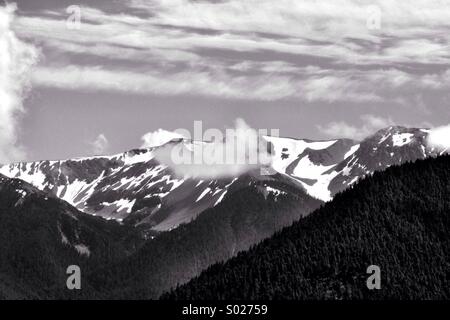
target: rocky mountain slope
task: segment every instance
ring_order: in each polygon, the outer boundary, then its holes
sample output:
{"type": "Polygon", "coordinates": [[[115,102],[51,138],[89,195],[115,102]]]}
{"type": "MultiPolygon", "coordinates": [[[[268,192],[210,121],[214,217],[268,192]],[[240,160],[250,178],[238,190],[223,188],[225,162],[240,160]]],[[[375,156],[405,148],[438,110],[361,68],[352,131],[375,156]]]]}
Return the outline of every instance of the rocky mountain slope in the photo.
{"type": "MultiPolygon", "coordinates": [[[[212,179],[200,179],[177,175],[171,168],[159,162],[155,157],[155,153],[163,146],[148,149],[134,150],[117,155],[82,158],[59,161],[40,161],[28,163],[16,163],[0,167],[0,173],[26,181],[38,188],[49,192],[75,206],[78,210],[94,215],[142,226],[155,232],[170,230],[197,217],[200,212],[217,205],[226,197],[230,187],[238,183],[240,176],[212,179]]],[[[424,129],[413,129],[401,127],[389,127],[376,133],[360,142],[344,139],[321,141],[273,137],[264,137],[267,141],[273,157],[270,169],[277,174],[273,178],[287,177],[291,183],[310,195],[322,201],[330,201],[336,193],[345,189],[365,175],[384,169],[392,165],[439,154],[441,151],[429,147],[426,142],[428,131],[424,129]]],[[[190,148],[197,142],[175,139],[170,144],[183,144],[190,148]]],[[[254,175],[255,179],[262,178],[254,175]]]]}
{"type": "Polygon", "coordinates": [[[445,155],[398,166],[394,166],[360,181],[352,188],[343,192],[319,209],[251,249],[224,263],[220,263],[210,267],[197,278],[165,295],[164,299],[195,300],[228,300],[345,299],[381,299],[386,300],[409,299],[450,299],[449,271],[450,253],[450,156],[445,155]],[[367,269],[373,265],[378,266],[380,271],[380,289],[370,290],[365,283],[373,271],[368,274],[367,269]]]}
{"type": "Polygon", "coordinates": [[[11,164],[0,167],[0,199],[2,246],[0,256],[0,293],[5,297],[73,298],[62,285],[66,264],[81,264],[86,270],[86,288],[81,296],[85,298],[155,298],[175,285],[187,282],[213,263],[227,260],[311,212],[365,176],[393,165],[440,154],[444,152],[427,146],[428,130],[389,127],[360,142],[347,139],[316,141],[289,138],[265,137],[272,155],[272,163],[263,169],[253,168],[244,173],[220,178],[196,178],[177,174],[176,169],[159,162],[157,156],[162,147],[181,145],[191,147],[198,143],[177,138],[161,146],[110,156],[101,156],[58,161],[45,161],[11,164]],[[36,278],[30,271],[37,266],[36,278]],[[49,264],[53,267],[41,267],[49,264]]]}
{"type": "Polygon", "coordinates": [[[347,188],[356,182],[359,178],[377,171],[383,170],[393,165],[437,155],[443,154],[445,150],[440,150],[428,145],[427,140],[429,130],[425,129],[408,128],[397,126],[393,126],[379,131],[360,142],[344,139],[315,142],[314,141],[269,137],[268,140],[273,143],[275,152],[273,166],[276,171],[287,175],[300,183],[307,193],[323,201],[330,201],[335,194],[347,188]]]}

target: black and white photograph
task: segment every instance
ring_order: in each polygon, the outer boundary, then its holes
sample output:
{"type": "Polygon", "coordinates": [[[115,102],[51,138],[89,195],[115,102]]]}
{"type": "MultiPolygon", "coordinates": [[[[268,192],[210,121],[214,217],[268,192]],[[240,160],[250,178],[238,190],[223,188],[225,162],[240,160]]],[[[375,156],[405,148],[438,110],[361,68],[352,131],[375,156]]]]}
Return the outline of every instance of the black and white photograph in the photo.
{"type": "Polygon", "coordinates": [[[336,303],[411,301],[450,301],[450,0],[0,0],[0,300],[133,301],[163,305],[181,319],[259,316],[277,316],[270,303],[290,302],[295,311],[307,302],[336,303]]]}

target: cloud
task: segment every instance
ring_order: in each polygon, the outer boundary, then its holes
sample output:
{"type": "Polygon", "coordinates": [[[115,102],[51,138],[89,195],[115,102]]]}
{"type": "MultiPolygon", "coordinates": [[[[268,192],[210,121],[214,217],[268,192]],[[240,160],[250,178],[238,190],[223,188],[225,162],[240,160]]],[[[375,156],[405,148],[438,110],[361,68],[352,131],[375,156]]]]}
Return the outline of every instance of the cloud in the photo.
{"type": "Polygon", "coordinates": [[[389,85],[389,79],[390,75],[389,71],[380,71],[376,77],[371,73],[346,71],[334,72],[330,70],[318,70],[309,67],[298,69],[298,76],[273,73],[265,74],[245,74],[237,76],[220,67],[208,70],[200,70],[194,69],[172,73],[159,74],[153,70],[130,71],[118,69],[106,69],[100,66],[81,67],[76,65],[54,67],[38,67],[32,75],[34,85],[44,87],[52,87],[93,92],[100,91],[115,91],[129,94],[176,95],[195,95],[236,99],[267,101],[272,101],[284,99],[296,99],[310,102],[317,101],[333,102],[337,101],[370,102],[383,100],[379,93],[373,89],[372,76],[378,82],[384,81],[386,87],[394,88],[394,85],[389,85]]]}
{"type": "MultiPolygon", "coordinates": [[[[49,12],[46,16],[21,17],[18,32],[64,50],[118,57],[119,52],[126,52],[141,60],[152,55],[153,50],[177,52],[180,59],[198,59],[197,49],[219,49],[246,52],[270,51],[274,52],[332,58],[340,62],[355,64],[388,63],[393,67],[400,62],[416,62],[441,63],[449,60],[447,53],[449,37],[438,31],[445,31],[450,25],[448,21],[450,10],[445,3],[438,1],[432,3],[421,0],[411,1],[409,5],[403,5],[390,1],[377,1],[382,9],[383,29],[378,33],[368,29],[366,23],[369,16],[367,4],[352,0],[340,1],[339,3],[310,1],[280,0],[275,3],[271,0],[243,1],[239,0],[216,3],[205,1],[166,1],[134,2],[136,6],[149,11],[150,17],[145,19],[128,14],[108,14],[100,10],[86,6],[82,7],[82,29],[75,32],[65,27],[66,11],[49,12]],[[440,37],[437,42],[430,40],[432,34],[440,37]],[[388,37],[392,40],[384,41],[388,37]],[[427,16],[431,19],[421,18],[427,16]]],[[[170,59],[175,58],[173,54],[169,54],[170,59]]]]}
{"type": "Polygon", "coordinates": [[[19,121],[18,117],[24,112],[22,103],[29,86],[29,73],[32,66],[37,62],[38,56],[38,52],[35,47],[18,39],[15,33],[12,29],[16,7],[9,4],[5,6],[0,6],[0,120],[0,163],[5,163],[15,161],[22,160],[25,155],[25,151],[18,143],[18,131],[19,121]]]}
{"type": "Polygon", "coordinates": [[[361,140],[381,129],[382,129],[395,124],[390,118],[384,118],[369,114],[365,115],[361,116],[362,125],[358,127],[358,126],[351,125],[346,122],[332,122],[325,126],[318,126],[319,131],[331,137],[342,138],[348,138],[352,139],[361,140]]]}
{"type": "Polygon", "coordinates": [[[99,134],[95,140],[91,143],[93,153],[96,155],[102,155],[106,152],[108,151],[109,146],[109,142],[107,138],[104,134],[99,134]]]}
{"type": "Polygon", "coordinates": [[[434,147],[439,149],[450,150],[450,123],[449,125],[437,127],[430,130],[427,141],[430,146],[434,147]]]}
{"type": "Polygon", "coordinates": [[[33,83],[40,86],[77,90],[104,90],[153,95],[179,95],[188,94],[226,98],[271,101],[283,99],[292,99],[310,102],[322,101],[329,102],[344,101],[360,103],[367,102],[404,101],[408,105],[412,92],[418,95],[436,91],[443,92],[450,89],[449,55],[450,35],[447,31],[450,26],[450,8],[445,1],[410,0],[407,4],[389,0],[368,1],[346,0],[338,1],[254,0],[200,1],[178,0],[124,0],[124,14],[112,14],[87,6],[82,7],[82,25],[80,30],[68,30],[65,25],[67,15],[64,10],[47,12],[43,15],[21,17],[15,30],[25,37],[38,41],[51,53],[52,58],[44,62],[33,78],[33,83]],[[370,30],[367,26],[369,4],[380,8],[382,22],[380,30],[370,30]],[[133,15],[131,9],[148,12],[148,17],[133,15]],[[100,61],[99,65],[93,66],[91,61],[100,61]],[[66,67],[68,56],[72,64],[66,67]]]}
{"type": "Polygon", "coordinates": [[[151,148],[161,146],[175,139],[182,139],[186,138],[182,135],[175,132],[171,132],[166,130],[161,129],[155,130],[157,131],[147,133],[141,138],[143,141],[141,148],[151,148]]]}
{"type": "MultiPolygon", "coordinates": [[[[259,168],[270,163],[272,159],[268,151],[266,142],[259,134],[257,130],[251,128],[241,119],[236,119],[235,128],[226,130],[224,134],[218,129],[207,129],[203,135],[203,141],[195,141],[188,139],[184,143],[168,144],[160,148],[154,150],[155,157],[160,163],[169,167],[180,177],[192,177],[200,179],[213,179],[227,177],[236,177],[250,170],[259,168]]],[[[182,130],[184,137],[188,136],[188,132],[182,130]]],[[[194,132],[194,137],[198,134],[194,132]]]]}
{"type": "Polygon", "coordinates": [[[448,58],[445,52],[445,42],[430,42],[430,34],[437,34],[437,30],[445,31],[449,24],[450,9],[446,0],[440,0],[431,2],[424,0],[412,0],[405,4],[388,0],[365,1],[355,0],[325,1],[303,0],[280,0],[275,2],[271,0],[230,0],[217,2],[209,1],[169,0],[133,0],[132,5],[149,12],[152,16],[151,21],[164,25],[183,27],[193,27],[201,29],[219,31],[225,34],[240,35],[236,40],[244,39],[249,40],[257,39],[259,41],[236,41],[235,46],[253,45],[255,47],[267,40],[261,34],[268,34],[276,36],[270,39],[274,50],[283,50],[281,44],[292,44],[291,52],[302,50],[320,56],[336,56],[342,61],[364,63],[388,59],[392,62],[401,60],[417,58],[430,60],[448,58]],[[380,9],[381,30],[372,30],[367,27],[367,22],[373,14],[370,7],[380,9]],[[320,41],[312,45],[305,46],[305,38],[320,41]],[[385,36],[405,41],[382,42],[385,36]],[[416,40],[420,40],[421,50],[417,52],[416,40]],[[350,42],[349,38],[365,41],[350,42]],[[393,51],[381,51],[392,47],[393,51]]]}

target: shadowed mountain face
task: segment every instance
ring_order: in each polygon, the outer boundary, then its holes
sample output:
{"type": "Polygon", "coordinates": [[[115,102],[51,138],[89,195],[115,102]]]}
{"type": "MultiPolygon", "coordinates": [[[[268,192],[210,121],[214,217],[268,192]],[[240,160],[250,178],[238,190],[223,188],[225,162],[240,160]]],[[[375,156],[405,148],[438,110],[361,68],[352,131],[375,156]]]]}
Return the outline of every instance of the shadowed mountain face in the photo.
{"type": "Polygon", "coordinates": [[[450,299],[449,263],[450,259],[450,156],[446,155],[433,159],[428,159],[393,167],[362,180],[352,188],[337,195],[331,202],[251,249],[224,263],[216,264],[188,283],[163,296],[164,299],[196,300],[237,299],[399,299],[450,299]],[[371,264],[380,267],[381,289],[369,290],[366,283],[369,276],[366,271],[371,264]]]}
{"type": "Polygon", "coordinates": [[[66,270],[69,265],[79,265],[82,271],[87,274],[94,269],[105,264],[109,264],[126,256],[129,251],[133,251],[139,242],[127,227],[98,218],[92,217],[78,211],[67,203],[20,180],[7,178],[0,174],[0,299],[32,299],[83,298],[89,289],[87,283],[84,290],[74,292],[66,289],[66,270]]]}
{"type": "Polygon", "coordinates": [[[229,189],[230,195],[215,207],[207,209],[195,220],[168,232],[164,232],[154,239],[149,241],[138,251],[127,259],[100,269],[89,278],[89,282],[104,298],[139,299],[156,299],[164,292],[175,286],[186,282],[214,263],[226,260],[273,234],[274,232],[306,215],[319,206],[322,202],[311,197],[288,183],[272,179],[257,180],[245,174],[238,183],[229,189]]]}
{"type": "Polygon", "coordinates": [[[194,221],[169,232],[162,232],[154,239],[144,242],[138,236],[138,230],[132,226],[91,216],[80,212],[66,202],[21,180],[0,176],[0,298],[48,299],[155,298],[179,283],[184,283],[215,262],[225,260],[246,249],[318,207],[322,202],[309,196],[286,180],[269,177],[265,180],[257,180],[251,175],[245,175],[230,191],[231,196],[215,207],[206,210],[194,221]],[[71,291],[66,288],[66,270],[69,265],[79,265],[82,271],[82,291],[71,291]]]}
{"type": "MultiPolygon", "coordinates": [[[[4,297],[75,298],[155,298],[178,284],[184,284],[214,263],[227,260],[284,227],[307,215],[334,196],[339,191],[347,188],[364,176],[393,165],[442,153],[426,146],[427,130],[392,127],[381,131],[361,142],[346,139],[325,141],[298,140],[287,138],[266,137],[273,159],[271,166],[265,169],[270,175],[261,175],[262,170],[254,169],[240,175],[217,179],[198,179],[177,176],[171,168],[158,162],[154,155],[158,148],[135,150],[118,155],[67,160],[12,164],[1,167],[0,172],[23,180],[1,176],[0,199],[2,238],[0,257],[0,275],[1,293],[4,297]],[[85,289],[80,296],[65,290],[65,268],[70,264],[80,264],[85,270],[85,289]]],[[[170,144],[189,144],[193,142],[177,140],[170,144]]]]}
{"type": "MultiPolygon", "coordinates": [[[[19,178],[32,184],[39,189],[47,191],[71,204],[81,211],[141,227],[147,231],[147,237],[153,236],[158,232],[170,230],[197,217],[199,213],[220,203],[227,195],[232,186],[241,185],[239,176],[216,179],[197,179],[176,175],[172,169],[157,161],[155,154],[161,146],[148,149],[136,150],[117,155],[75,159],[62,161],[44,161],[6,165],[0,168],[0,173],[10,177],[19,178]]],[[[427,146],[426,141],[428,131],[424,129],[412,129],[400,127],[389,127],[360,142],[346,139],[319,141],[271,137],[264,137],[268,142],[273,158],[270,171],[280,173],[272,179],[290,179],[291,183],[311,196],[323,201],[329,201],[336,193],[349,187],[360,178],[377,170],[382,170],[392,165],[423,158],[441,152],[427,146]]],[[[171,144],[183,144],[190,148],[197,142],[178,139],[171,144]]],[[[255,172],[254,176],[257,180],[262,178],[255,172]]]]}

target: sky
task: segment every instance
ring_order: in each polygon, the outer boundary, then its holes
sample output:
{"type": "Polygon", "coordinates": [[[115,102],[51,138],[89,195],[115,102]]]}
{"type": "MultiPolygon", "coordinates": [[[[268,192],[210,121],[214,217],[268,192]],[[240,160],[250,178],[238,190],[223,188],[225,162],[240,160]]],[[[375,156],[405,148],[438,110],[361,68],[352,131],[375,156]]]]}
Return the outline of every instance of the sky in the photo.
{"type": "Polygon", "coordinates": [[[194,120],[202,120],[204,128],[228,129],[239,118],[255,129],[279,129],[281,136],[315,139],[342,137],[361,139],[377,130],[394,124],[418,127],[435,127],[450,124],[450,7],[447,0],[376,0],[215,0],[76,0],[15,0],[17,9],[10,3],[2,19],[9,17],[8,23],[0,24],[0,54],[4,55],[0,92],[13,99],[0,105],[0,133],[0,162],[23,160],[57,159],[121,152],[142,146],[144,134],[158,130],[193,129],[194,120]]]}

